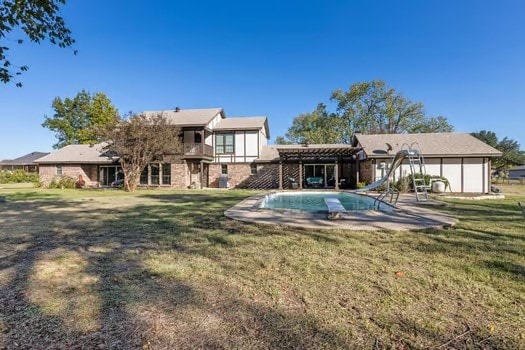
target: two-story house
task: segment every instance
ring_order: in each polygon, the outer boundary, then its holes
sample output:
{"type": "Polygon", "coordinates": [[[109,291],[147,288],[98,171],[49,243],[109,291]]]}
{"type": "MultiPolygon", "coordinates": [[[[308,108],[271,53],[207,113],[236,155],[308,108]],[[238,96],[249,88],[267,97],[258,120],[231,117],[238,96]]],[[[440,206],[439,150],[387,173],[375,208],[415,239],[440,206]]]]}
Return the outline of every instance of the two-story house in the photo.
{"type": "MultiPolygon", "coordinates": [[[[162,161],[151,163],[142,172],[140,182],[141,186],[162,186],[178,188],[228,187],[235,187],[256,172],[255,160],[259,159],[262,149],[270,138],[267,117],[253,117],[227,118],[222,108],[198,109],[185,109],[175,108],[174,110],[154,111],[145,111],[145,115],[163,115],[169,123],[180,128],[183,145],[182,154],[166,156],[162,161]]],[[[95,145],[69,145],[37,160],[40,167],[40,177],[45,186],[57,177],[65,175],[75,178],[81,176],[88,186],[97,187],[107,187],[124,176],[117,161],[103,152],[104,144],[95,145]]]]}

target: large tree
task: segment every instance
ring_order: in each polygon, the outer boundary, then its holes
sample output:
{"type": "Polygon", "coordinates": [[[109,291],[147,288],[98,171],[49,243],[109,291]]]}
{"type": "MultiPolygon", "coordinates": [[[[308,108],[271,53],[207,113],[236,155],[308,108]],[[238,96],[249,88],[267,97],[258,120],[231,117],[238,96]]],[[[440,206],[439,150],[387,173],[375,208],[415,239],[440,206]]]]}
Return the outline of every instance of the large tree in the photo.
{"type": "Polygon", "coordinates": [[[336,107],[335,112],[328,112],[324,104],[320,104],[314,112],[296,117],[284,138],[278,138],[277,141],[284,142],[293,142],[298,139],[311,143],[316,143],[320,135],[325,142],[350,143],[353,133],[379,134],[386,133],[412,133],[449,132],[454,129],[448,122],[446,118],[441,116],[434,117],[425,115],[422,103],[416,103],[401,95],[394,89],[387,86],[384,81],[375,80],[368,82],[361,82],[353,84],[348,91],[338,90],[332,92],[330,100],[336,107]],[[323,118],[311,116],[324,116],[323,118]],[[312,123],[313,119],[317,123],[312,123]]]}
{"type": "Polygon", "coordinates": [[[112,126],[116,124],[119,118],[117,110],[113,105],[108,97],[103,93],[91,94],[83,90],[74,97],[62,100],[59,96],[53,100],[52,105],[55,112],[52,117],[45,116],[45,120],[42,126],[54,131],[58,141],[53,147],[58,148],[71,144],[86,144],[97,143],[103,140],[103,132],[108,125],[112,126]]]}
{"type": "MultiPolygon", "coordinates": [[[[8,54],[9,49],[8,43],[24,44],[24,39],[21,35],[23,32],[30,41],[37,43],[47,40],[51,43],[62,48],[69,47],[74,43],[70,30],[67,28],[63,19],[59,14],[60,6],[65,4],[66,0],[2,0],[0,3],[0,81],[4,83],[8,83],[12,81],[24,71],[29,68],[25,65],[17,66],[12,64],[11,60],[8,54]],[[8,37],[12,32],[15,33],[15,37],[8,37]]],[[[22,86],[21,82],[15,80],[17,86],[22,86]]]]}
{"type": "Polygon", "coordinates": [[[166,118],[159,114],[154,116],[138,115],[133,115],[128,119],[120,119],[118,125],[112,128],[107,128],[105,135],[108,142],[106,150],[119,158],[120,164],[124,173],[124,188],[126,191],[133,192],[139,184],[141,172],[148,164],[154,161],[162,161],[166,155],[173,155],[180,154],[182,147],[182,143],[180,137],[180,130],[167,122],[166,118]]]}
{"type": "Polygon", "coordinates": [[[472,132],[471,135],[475,137],[502,152],[502,156],[498,157],[493,160],[493,167],[506,171],[512,166],[517,165],[525,164],[525,152],[520,150],[520,144],[515,140],[504,137],[503,139],[499,140],[495,132],[484,130],[477,132],[472,132]]]}

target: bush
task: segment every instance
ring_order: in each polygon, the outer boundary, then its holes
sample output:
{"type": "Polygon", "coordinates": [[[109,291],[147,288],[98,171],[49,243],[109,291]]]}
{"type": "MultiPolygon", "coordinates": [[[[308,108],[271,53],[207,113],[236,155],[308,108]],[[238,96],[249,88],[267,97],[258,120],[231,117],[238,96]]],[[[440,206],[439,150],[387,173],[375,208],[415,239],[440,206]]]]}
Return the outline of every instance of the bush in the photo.
{"type": "MultiPolygon", "coordinates": [[[[408,175],[401,178],[395,182],[391,182],[391,187],[395,188],[400,192],[408,192],[414,190],[412,175],[408,175]]],[[[424,175],[425,184],[429,185],[431,180],[435,181],[438,180],[444,182],[445,186],[445,190],[449,188],[450,185],[448,180],[444,177],[431,175],[426,174],[428,175],[424,175]]],[[[421,174],[415,174],[415,179],[421,179],[423,175],[421,174]]]]}
{"type": "Polygon", "coordinates": [[[74,178],[65,175],[63,176],[53,178],[49,185],[48,184],[48,188],[73,189],[76,187],[76,181],[74,178]]]}
{"type": "Polygon", "coordinates": [[[4,170],[0,171],[0,183],[24,183],[29,182],[33,183],[39,181],[39,177],[37,173],[29,173],[21,169],[11,171],[9,170],[4,170]]]}
{"type": "Polygon", "coordinates": [[[367,185],[366,184],[365,182],[359,182],[356,184],[356,188],[359,189],[363,188],[367,185]]]}

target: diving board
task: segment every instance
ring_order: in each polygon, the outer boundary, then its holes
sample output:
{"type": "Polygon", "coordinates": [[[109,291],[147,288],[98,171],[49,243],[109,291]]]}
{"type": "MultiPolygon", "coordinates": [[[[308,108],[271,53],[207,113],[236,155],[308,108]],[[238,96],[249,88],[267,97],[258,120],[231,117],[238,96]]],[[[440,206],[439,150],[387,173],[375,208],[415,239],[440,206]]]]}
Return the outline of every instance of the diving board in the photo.
{"type": "Polygon", "coordinates": [[[346,210],[339,200],[340,199],[334,198],[333,198],[327,197],[329,198],[324,198],[325,203],[328,209],[328,219],[335,219],[340,217],[341,213],[346,213],[346,210]]]}

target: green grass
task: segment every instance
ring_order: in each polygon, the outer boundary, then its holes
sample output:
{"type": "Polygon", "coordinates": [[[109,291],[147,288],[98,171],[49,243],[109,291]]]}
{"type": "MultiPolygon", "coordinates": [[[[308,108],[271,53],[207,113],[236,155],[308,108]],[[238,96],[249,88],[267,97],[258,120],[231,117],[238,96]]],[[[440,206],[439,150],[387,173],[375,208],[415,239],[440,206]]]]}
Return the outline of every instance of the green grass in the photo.
{"type": "Polygon", "coordinates": [[[525,346],[525,223],[516,202],[525,200],[525,192],[517,191],[505,200],[447,200],[440,209],[461,219],[457,226],[448,230],[400,231],[329,231],[249,224],[229,220],[222,215],[225,210],[252,193],[247,191],[138,191],[132,194],[109,190],[103,191],[20,189],[0,189],[0,195],[9,198],[0,209],[0,347],[32,347],[207,348],[430,348],[445,344],[450,348],[519,348],[525,346]]]}

